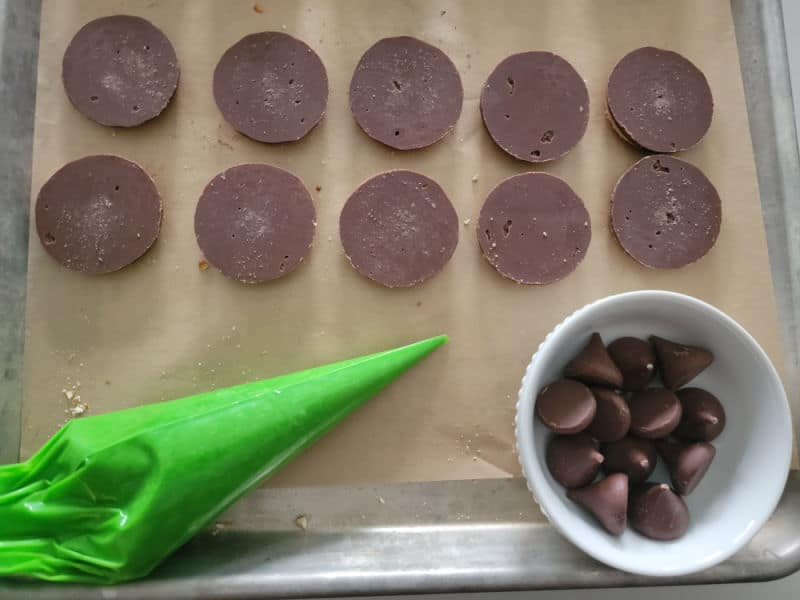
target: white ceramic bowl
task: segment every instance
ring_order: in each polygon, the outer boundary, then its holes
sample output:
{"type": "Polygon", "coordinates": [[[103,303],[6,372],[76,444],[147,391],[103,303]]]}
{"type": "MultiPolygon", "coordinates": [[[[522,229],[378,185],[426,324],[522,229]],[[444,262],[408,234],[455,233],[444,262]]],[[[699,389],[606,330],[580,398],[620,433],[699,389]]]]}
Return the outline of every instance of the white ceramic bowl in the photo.
{"type": "MultiPolygon", "coordinates": [[[[738,323],[717,309],[697,299],[685,295],[662,291],[638,291],[607,297],[577,310],[548,334],[531,361],[524,376],[517,405],[516,432],[519,457],[528,486],[542,510],[556,528],[575,545],[598,560],[619,569],[644,575],[677,576],[706,569],[726,559],[744,546],[772,514],[780,498],[789,471],[792,443],[791,413],[779,376],[761,347],[738,323]],[[726,410],[727,424],[722,434],[713,442],[718,453],[700,485],[685,499],[690,511],[690,526],[685,535],[672,542],[652,541],[629,528],[619,539],[606,533],[589,514],[566,498],[565,490],[552,478],[545,464],[545,448],[550,432],[535,418],[534,407],[539,389],[559,377],[567,361],[581,349],[596,330],[606,343],[626,334],[643,338],[653,334],[684,343],[708,347],[715,355],[714,363],[689,384],[709,390],[718,397],[726,410]]],[[[651,479],[669,481],[661,463],[651,479]]]]}

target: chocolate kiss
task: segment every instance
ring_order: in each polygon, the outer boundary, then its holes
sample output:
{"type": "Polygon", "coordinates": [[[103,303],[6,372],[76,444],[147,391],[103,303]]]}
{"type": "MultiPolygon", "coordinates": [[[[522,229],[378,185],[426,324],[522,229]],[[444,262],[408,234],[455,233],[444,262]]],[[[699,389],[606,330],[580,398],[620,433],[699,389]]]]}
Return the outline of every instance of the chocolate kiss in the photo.
{"type": "Polygon", "coordinates": [[[604,459],[602,454],[597,450],[597,445],[590,435],[583,433],[572,435],[558,435],[551,438],[546,449],[546,463],[551,474],[556,481],[567,488],[581,487],[588,484],[594,480],[604,459]]]}
{"type": "Polygon", "coordinates": [[[618,536],[624,532],[627,521],[628,479],[627,475],[618,472],[584,488],[567,491],[567,497],[581,506],[591,513],[610,534],[618,536]]]}
{"type": "Polygon", "coordinates": [[[561,379],[546,386],[542,389],[537,397],[535,407],[537,416],[543,424],[553,431],[560,434],[573,434],[584,430],[592,421],[596,413],[596,400],[588,387],[579,382],[567,379],[561,379]]]}
{"type": "Polygon", "coordinates": [[[682,414],[682,407],[676,395],[671,391],[661,388],[650,388],[633,394],[628,403],[631,415],[631,423],[630,432],[637,436],[649,439],[657,439],[669,435],[679,424],[682,414]]]}
{"type": "Polygon", "coordinates": [[[661,440],[656,443],[657,449],[666,463],[669,469],[671,481],[676,492],[682,495],[688,495],[694,490],[705,474],[715,456],[716,451],[713,445],[705,442],[697,442],[686,445],[680,444],[666,440],[661,440]]]}
{"type": "Polygon", "coordinates": [[[652,335],[650,339],[654,347],[658,360],[662,379],[665,386],[670,389],[674,390],[683,386],[693,379],[713,362],[714,358],[710,351],[699,347],[680,344],[652,335]]]}
{"type": "Polygon", "coordinates": [[[628,432],[631,422],[631,414],[627,403],[623,397],[615,391],[604,388],[596,387],[591,390],[596,400],[596,412],[593,420],[589,426],[588,430],[599,442],[612,442],[623,438],[628,432]]]}
{"type": "Polygon", "coordinates": [[[630,498],[629,515],[632,527],[644,536],[657,540],[672,540],[680,537],[688,530],[689,520],[689,513],[688,508],[682,498],[673,492],[667,484],[659,484],[655,483],[644,485],[635,490],[630,498]]]}
{"type": "Polygon", "coordinates": [[[619,388],[624,384],[622,374],[609,355],[599,334],[593,333],[588,343],[567,365],[564,371],[566,377],[577,379],[588,384],[619,388]]]}
{"type": "Polygon", "coordinates": [[[676,392],[683,408],[681,420],[674,433],[679,437],[689,440],[710,442],[720,434],[725,426],[726,420],[725,411],[718,399],[708,392],[699,388],[685,388],[676,392]]]}
{"type": "Polygon", "coordinates": [[[615,340],[608,345],[607,350],[610,356],[623,375],[623,383],[622,388],[626,391],[636,391],[646,388],[648,384],[656,374],[656,357],[652,346],[649,342],[633,337],[623,337],[615,340]]]}
{"type": "Polygon", "coordinates": [[[655,447],[650,440],[631,437],[626,437],[621,440],[603,445],[602,449],[605,459],[603,465],[604,472],[608,474],[618,472],[625,473],[629,478],[631,484],[645,481],[656,467],[657,457],[655,447]]]}

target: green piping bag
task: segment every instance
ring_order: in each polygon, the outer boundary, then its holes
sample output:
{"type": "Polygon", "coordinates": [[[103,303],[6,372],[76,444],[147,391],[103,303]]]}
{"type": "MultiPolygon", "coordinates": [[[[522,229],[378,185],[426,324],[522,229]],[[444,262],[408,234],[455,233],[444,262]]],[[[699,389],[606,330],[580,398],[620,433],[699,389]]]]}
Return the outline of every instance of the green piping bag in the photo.
{"type": "Polygon", "coordinates": [[[347,415],[444,342],[447,336],[438,336],[400,348],[260,381],[175,400],[70,421],[27,462],[0,467],[0,576],[33,577],[52,581],[109,584],[143,577],[200,530],[210,525],[221,512],[333,427],[347,415]]]}

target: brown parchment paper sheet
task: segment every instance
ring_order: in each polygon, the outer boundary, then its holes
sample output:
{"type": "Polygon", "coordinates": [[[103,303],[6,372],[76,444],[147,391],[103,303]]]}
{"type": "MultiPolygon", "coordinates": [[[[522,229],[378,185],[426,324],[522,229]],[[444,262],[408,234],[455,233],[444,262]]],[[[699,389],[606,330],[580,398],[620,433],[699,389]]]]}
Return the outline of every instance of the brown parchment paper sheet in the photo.
{"type": "Polygon", "coordinates": [[[154,177],[165,204],[161,238],[143,260],[114,275],[95,277],[65,271],[46,255],[31,227],[22,455],[28,458],[66,419],[63,389],[75,386],[92,414],[180,396],[388,348],[445,331],[452,340],[290,465],[272,481],[274,485],[349,484],[516,476],[520,471],[513,449],[513,419],[517,388],[527,362],[547,331],[573,310],[600,297],[628,290],[659,287],[695,295],[727,311],[754,335],[778,366],[783,364],[767,252],[732,19],[727,0],[654,2],[634,0],[404,1],[343,0],[324,2],[277,0],[243,1],[44,1],[42,14],[32,194],[64,163],[88,154],[115,153],[139,163],[154,177]],[[604,92],[609,70],[625,53],[644,44],[670,48],[691,58],[707,75],[716,101],[712,127],[702,144],[680,156],[699,166],[716,185],[723,202],[723,222],[717,246],[700,263],[672,273],[647,270],[625,256],[609,229],[609,193],[618,176],[641,155],[617,137],[605,119],[604,92]],[[253,287],[230,281],[212,268],[202,272],[192,224],[196,201],[207,182],[222,169],[245,162],[266,162],[295,172],[310,189],[318,212],[318,232],[308,261],[284,280],[253,287]],[[457,251],[442,273],[416,289],[387,290],[358,275],[345,261],[338,238],[338,213],[350,193],[366,178],[393,167],[417,170],[440,182],[464,222],[457,251]],[[163,30],[175,46],[181,65],[180,85],[172,105],[157,120],[134,130],[115,130],[91,123],[72,108],[61,87],[60,66],[65,47],[78,28],[93,18],[116,13],[142,15],[163,30]],[[212,71],[223,51],[247,33],[282,29],[306,41],[322,57],[330,80],[330,96],[325,120],[300,143],[273,146],[256,143],[235,133],[218,112],[211,93],[212,71]],[[352,71],[362,53],[380,37],[412,34],[445,50],[464,79],[464,109],[453,135],[422,151],[394,152],[372,141],[356,127],[348,108],[347,92],[352,71]],[[585,262],[564,281],[545,287],[522,287],[500,277],[481,256],[473,227],[486,194],[506,177],[532,168],[562,176],[583,199],[591,215],[593,237],[585,262]],[[482,83],[494,66],[509,54],[533,49],[556,51],[572,63],[587,82],[591,100],[589,128],[581,143],[562,160],[536,168],[509,158],[494,145],[481,124],[478,101],[482,83]]]}

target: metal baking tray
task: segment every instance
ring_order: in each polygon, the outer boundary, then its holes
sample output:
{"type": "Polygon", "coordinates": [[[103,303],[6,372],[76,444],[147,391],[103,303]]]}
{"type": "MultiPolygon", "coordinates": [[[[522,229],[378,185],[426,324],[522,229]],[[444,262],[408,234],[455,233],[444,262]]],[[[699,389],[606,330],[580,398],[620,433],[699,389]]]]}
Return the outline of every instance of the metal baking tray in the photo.
{"type": "MultiPolygon", "coordinates": [[[[542,517],[521,480],[482,480],[382,486],[256,490],[236,505],[211,530],[198,536],[145,580],[112,588],[55,585],[0,579],[0,595],[4,598],[260,598],[594,587],[757,581],[779,578],[800,569],[800,472],[792,471],[777,512],[747,546],[724,564],[691,576],[657,580],[626,574],[599,564],[568,543],[542,517]],[[304,532],[294,524],[298,515],[305,514],[310,525],[304,532]]],[[[774,283],[784,339],[788,392],[793,399],[798,393],[798,327],[800,323],[800,211],[800,169],[780,0],[732,0],[774,283]]],[[[0,463],[18,460],[31,155],[38,43],[39,1],[0,1],[0,180],[4,193],[0,194],[0,463]]]]}

